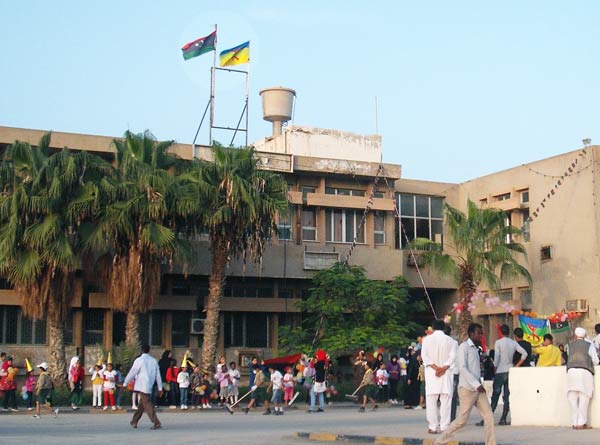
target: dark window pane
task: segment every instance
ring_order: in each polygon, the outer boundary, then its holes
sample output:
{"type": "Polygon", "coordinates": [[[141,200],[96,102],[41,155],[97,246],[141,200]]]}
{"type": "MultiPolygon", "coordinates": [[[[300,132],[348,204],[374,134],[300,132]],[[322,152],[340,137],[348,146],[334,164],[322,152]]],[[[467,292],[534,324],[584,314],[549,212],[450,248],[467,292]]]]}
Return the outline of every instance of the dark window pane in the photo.
{"type": "Polygon", "coordinates": [[[163,312],[156,311],[151,313],[151,340],[149,344],[153,346],[159,346],[163,344],[163,312]]]}
{"type": "Polygon", "coordinates": [[[443,218],[443,202],[444,204],[443,198],[435,197],[431,197],[431,217],[434,218],[443,218]]]}
{"type": "Polygon", "coordinates": [[[231,313],[224,313],[224,345],[225,347],[229,347],[233,346],[233,342],[232,323],[233,314],[231,313]]]}
{"type": "Polygon", "coordinates": [[[24,344],[33,344],[33,320],[30,319],[23,316],[21,316],[21,335],[19,343],[24,344]]]}
{"type": "Polygon", "coordinates": [[[267,319],[268,315],[263,313],[246,313],[246,347],[268,347],[268,323],[267,319]]]}
{"type": "Polygon", "coordinates": [[[416,236],[419,238],[430,238],[429,225],[429,220],[427,219],[416,219],[416,229],[417,231],[416,236]]]}
{"type": "Polygon", "coordinates": [[[6,337],[5,342],[8,343],[13,344],[17,343],[17,333],[19,310],[17,307],[6,307],[6,337]]]}
{"type": "Polygon", "coordinates": [[[172,342],[173,346],[187,346],[189,337],[190,313],[186,311],[174,311],[172,319],[172,342]]]}
{"type": "Polygon", "coordinates": [[[415,237],[414,218],[402,218],[401,221],[403,231],[401,231],[400,236],[402,243],[402,248],[406,247],[407,243],[407,237],[409,241],[413,241],[415,237]]]}
{"type": "Polygon", "coordinates": [[[272,298],[273,296],[273,289],[269,287],[259,287],[261,288],[257,288],[257,297],[260,298],[272,298]]]}
{"type": "Polygon", "coordinates": [[[71,312],[67,317],[65,321],[64,334],[64,341],[65,345],[72,345],[73,343],[73,313],[71,312]]]}
{"type": "Polygon", "coordinates": [[[350,196],[351,192],[351,190],[345,189],[338,189],[337,192],[338,195],[350,196]]]}
{"type": "Polygon", "coordinates": [[[126,314],[121,312],[113,312],[113,327],[112,331],[113,341],[113,345],[118,345],[125,341],[126,319],[126,314]]]}
{"type": "Polygon", "coordinates": [[[138,330],[140,342],[142,344],[150,344],[149,331],[149,326],[150,322],[149,319],[150,313],[145,313],[143,314],[139,314],[138,319],[138,330]]]}
{"type": "Polygon", "coordinates": [[[335,189],[330,187],[326,187],[325,190],[325,194],[333,194],[331,195],[335,194],[335,189]]]}
{"type": "Polygon", "coordinates": [[[278,291],[278,297],[281,298],[293,298],[294,296],[294,294],[293,289],[284,289],[280,288],[278,291]]]}
{"type": "Polygon", "coordinates": [[[402,216],[414,216],[414,195],[410,195],[402,194],[400,196],[400,211],[402,216]]]}
{"type": "Polygon", "coordinates": [[[443,222],[440,220],[432,220],[431,223],[432,240],[437,242],[441,242],[442,240],[443,228],[443,222]],[[435,236],[438,235],[437,237],[435,236]]]}
{"type": "Polygon", "coordinates": [[[332,228],[333,210],[329,209],[326,209],[325,216],[326,214],[326,241],[333,241],[332,236],[332,228]]]}
{"type": "Polygon", "coordinates": [[[354,238],[355,234],[354,217],[354,212],[350,210],[346,210],[345,215],[346,224],[345,231],[345,237],[344,241],[347,242],[352,242],[354,238]]]}
{"type": "Polygon", "coordinates": [[[353,190],[352,193],[353,197],[354,196],[364,197],[365,195],[365,191],[361,190],[353,190]]]}
{"type": "Polygon", "coordinates": [[[429,217],[429,197],[427,196],[421,196],[417,195],[416,198],[416,216],[419,217],[429,217]]]}
{"type": "Polygon", "coordinates": [[[104,309],[89,309],[84,317],[84,344],[88,345],[99,344],[103,344],[104,320],[104,309]]]}
{"type": "Polygon", "coordinates": [[[333,210],[333,224],[334,236],[333,241],[339,242],[343,242],[342,228],[343,230],[343,214],[342,210],[333,210]]]}
{"type": "MultiPolygon", "coordinates": [[[[46,344],[47,338],[46,320],[36,320],[34,328],[34,344],[46,344]]],[[[66,341],[66,339],[64,344],[68,344],[66,341]]],[[[72,344],[72,339],[71,342],[72,344]]]]}

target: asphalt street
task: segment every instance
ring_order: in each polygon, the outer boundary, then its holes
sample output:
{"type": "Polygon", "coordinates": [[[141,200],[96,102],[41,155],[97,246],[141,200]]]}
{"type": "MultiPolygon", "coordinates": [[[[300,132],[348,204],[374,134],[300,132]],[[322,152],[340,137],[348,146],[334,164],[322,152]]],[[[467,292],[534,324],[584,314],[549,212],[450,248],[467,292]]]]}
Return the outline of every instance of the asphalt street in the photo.
{"type": "MultiPolygon", "coordinates": [[[[143,417],[137,430],[133,430],[129,424],[131,413],[95,412],[91,413],[63,411],[56,418],[47,414],[40,419],[34,419],[28,414],[0,414],[0,444],[67,444],[98,445],[132,443],[143,443],[148,445],[185,444],[272,444],[317,443],[295,437],[295,432],[329,432],[339,434],[355,434],[413,438],[436,438],[428,434],[424,411],[415,411],[398,408],[381,408],[375,412],[360,413],[353,407],[336,407],[321,413],[308,414],[303,409],[289,410],[282,416],[263,416],[259,410],[246,415],[239,411],[232,415],[220,410],[184,412],[167,410],[158,413],[164,428],[154,431],[149,429],[151,425],[147,417],[143,417]]],[[[582,445],[598,444],[598,430],[576,431],[565,428],[535,427],[509,427],[496,427],[498,444],[516,444],[541,445],[575,443],[582,445]]],[[[483,442],[483,430],[473,424],[480,418],[473,414],[469,425],[457,434],[454,440],[483,442]]]]}

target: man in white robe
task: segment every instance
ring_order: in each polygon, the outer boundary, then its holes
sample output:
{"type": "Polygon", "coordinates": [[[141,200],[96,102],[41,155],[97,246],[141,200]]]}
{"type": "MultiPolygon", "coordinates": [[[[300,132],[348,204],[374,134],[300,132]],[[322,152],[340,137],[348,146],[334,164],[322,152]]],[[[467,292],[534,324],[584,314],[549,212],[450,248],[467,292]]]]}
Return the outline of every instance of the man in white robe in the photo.
{"type": "Polygon", "coordinates": [[[426,413],[429,426],[428,433],[435,434],[445,431],[451,423],[451,405],[454,383],[453,368],[456,356],[457,344],[453,339],[444,333],[445,324],[443,320],[435,320],[433,324],[434,332],[423,339],[421,354],[425,368],[426,413]],[[441,404],[438,409],[438,399],[441,404]]]}
{"type": "Polygon", "coordinates": [[[567,377],[567,397],[571,406],[572,420],[573,429],[587,429],[591,428],[587,423],[588,407],[593,394],[594,384],[594,366],[599,364],[599,358],[595,347],[592,342],[585,340],[586,332],[584,328],[579,327],[575,329],[575,340],[570,342],[568,346],[567,377]]]}

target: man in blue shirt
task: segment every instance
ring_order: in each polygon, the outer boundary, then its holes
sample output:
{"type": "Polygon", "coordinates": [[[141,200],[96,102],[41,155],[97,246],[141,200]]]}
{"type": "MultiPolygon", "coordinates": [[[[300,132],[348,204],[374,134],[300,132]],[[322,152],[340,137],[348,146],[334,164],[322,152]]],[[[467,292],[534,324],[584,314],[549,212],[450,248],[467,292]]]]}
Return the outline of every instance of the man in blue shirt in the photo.
{"type": "MultiPolygon", "coordinates": [[[[134,390],[139,396],[138,407],[134,414],[130,423],[133,428],[137,428],[138,422],[144,412],[145,412],[153,423],[152,430],[161,428],[161,424],[156,415],[151,398],[153,386],[156,382],[157,388],[162,388],[162,382],[158,362],[154,358],[149,355],[150,345],[142,345],[142,355],[135,360],[131,369],[127,375],[122,385],[126,387],[133,380],[135,380],[134,386],[134,390]]],[[[159,390],[159,397],[162,397],[162,390],[159,390]]]]}

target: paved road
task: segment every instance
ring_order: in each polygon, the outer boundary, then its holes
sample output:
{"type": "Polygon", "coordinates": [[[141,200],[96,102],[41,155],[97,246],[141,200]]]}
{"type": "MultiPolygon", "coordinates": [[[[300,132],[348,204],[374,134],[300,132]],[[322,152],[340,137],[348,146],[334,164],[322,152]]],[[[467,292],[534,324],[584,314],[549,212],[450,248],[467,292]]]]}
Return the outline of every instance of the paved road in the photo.
{"type": "MultiPolygon", "coordinates": [[[[149,430],[150,424],[147,418],[143,417],[136,431],[129,426],[131,414],[119,413],[75,413],[64,411],[56,419],[47,414],[40,419],[33,419],[28,415],[0,414],[0,445],[35,443],[47,445],[64,444],[100,445],[125,443],[150,445],[187,444],[249,444],[260,443],[265,445],[307,443],[295,437],[293,433],[300,431],[424,438],[434,438],[426,433],[425,411],[411,411],[400,409],[382,408],[375,412],[358,413],[355,409],[333,408],[324,413],[308,414],[302,410],[290,410],[283,416],[262,416],[258,411],[247,415],[236,412],[233,416],[218,410],[210,411],[181,412],[165,411],[158,414],[165,428],[155,431],[149,430]]],[[[498,444],[515,444],[542,445],[575,443],[579,445],[595,445],[600,441],[597,430],[577,431],[564,428],[518,427],[497,427],[498,444]]],[[[483,430],[473,425],[479,418],[473,415],[469,426],[459,432],[455,439],[478,441],[483,441],[483,430]]]]}

